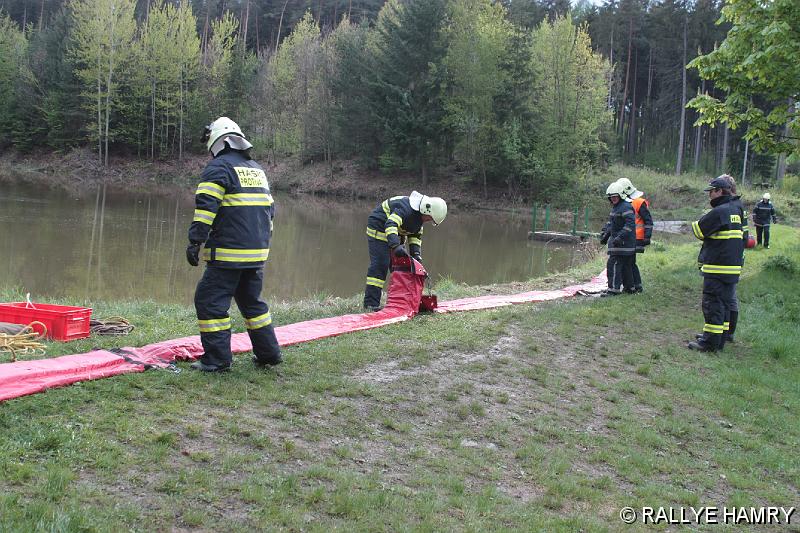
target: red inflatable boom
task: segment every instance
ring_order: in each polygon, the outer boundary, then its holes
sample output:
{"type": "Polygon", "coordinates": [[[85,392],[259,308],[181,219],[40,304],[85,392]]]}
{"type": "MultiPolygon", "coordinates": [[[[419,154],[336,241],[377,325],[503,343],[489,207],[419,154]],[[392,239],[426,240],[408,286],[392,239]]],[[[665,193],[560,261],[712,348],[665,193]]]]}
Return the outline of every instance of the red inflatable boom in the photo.
{"type": "MultiPolygon", "coordinates": [[[[155,343],[139,348],[124,348],[117,350],[97,350],[87,353],[42,360],[20,361],[0,365],[0,401],[6,400],[77,382],[103,378],[126,373],[141,372],[149,368],[166,368],[177,361],[198,359],[204,352],[198,335],[155,343]]],[[[296,323],[275,328],[281,347],[347,333],[375,328],[412,319],[419,309],[426,272],[420,263],[415,262],[394,271],[391,277],[386,306],[380,312],[346,315],[296,323]]],[[[534,291],[515,295],[472,298],[439,303],[435,311],[440,313],[491,308],[512,304],[550,300],[574,295],[581,291],[601,290],[605,285],[600,275],[588,283],[550,291],[534,291]]],[[[252,348],[247,332],[232,335],[231,345],[234,353],[248,352],[252,348]]]]}

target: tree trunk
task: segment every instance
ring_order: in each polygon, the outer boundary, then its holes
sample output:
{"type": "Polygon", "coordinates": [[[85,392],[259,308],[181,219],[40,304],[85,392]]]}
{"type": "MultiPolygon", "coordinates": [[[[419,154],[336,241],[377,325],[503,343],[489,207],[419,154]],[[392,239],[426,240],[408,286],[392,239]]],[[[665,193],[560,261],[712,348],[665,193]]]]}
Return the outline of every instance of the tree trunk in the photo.
{"type": "Polygon", "coordinates": [[[636,151],[637,129],[637,123],[636,119],[637,113],[637,90],[638,68],[638,52],[637,50],[634,66],[634,71],[632,91],[632,105],[628,128],[628,152],[630,155],[634,155],[636,151]]]}
{"type": "Polygon", "coordinates": [[[153,79],[151,89],[152,87],[151,94],[152,95],[151,102],[151,141],[150,154],[151,160],[154,159],[155,134],[156,126],[156,88],[155,81],[153,79]]]}
{"type": "MultiPolygon", "coordinates": [[[[699,165],[702,147],[702,142],[703,128],[701,124],[696,127],[696,132],[694,152],[694,159],[693,166],[696,171],[699,165]]],[[[698,95],[705,93],[705,88],[706,80],[704,79],[701,84],[701,87],[698,91],[698,95]]]]}
{"type": "Polygon", "coordinates": [[[727,172],[728,144],[729,144],[729,128],[727,122],[724,125],[722,146],[721,161],[721,169],[723,172],[727,172]]]}
{"type": "Polygon", "coordinates": [[[688,14],[687,13],[684,18],[683,41],[682,83],[681,104],[680,126],[676,167],[676,175],[680,175],[682,171],[683,156],[685,136],[686,104],[686,87],[687,83],[686,62],[688,40],[687,36],[688,14]]]}
{"type": "MultiPolygon", "coordinates": [[[[786,162],[787,154],[784,153],[779,154],[776,171],[776,185],[779,189],[782,185],[786,170],[786,162]]],[[[784,139],[789,138],[791,119],[788,119],[783,129],[783,135],[784,139]]],[[[790,113],[794,105],[794,99],[789,97],[788,106],[790,113]]]]}
{"type": "Polygon", "coordinates": [[[98,155],[99,161],[102,165],[103,160],[102,137],[102,102],[101,83],[101,79],[98,71],[97,84],[97,116],[98,138],[98,155]]]}
{"type": "Polygon", "coordinates": [[[183,130],[184,120],[183,116],[184,100],[183,90],[184,88],[183,75],[184,73],[182,67],[180,72],[179,105],[179,160],[182,161],[183,159],[183,130]]]}
{"type": "Polygon", "coordinates": [[[209,20],[209,9],[206,4],[206,13],[205,20],[201,42],[202,58],[202,65],[205,66],[207,65],[207,50],[208,42],[209,20]]]}
{"type": "Polygon", "coordinates": [[[743,162],[742,181],[742,185],[745,185],[746,181],[747,173],[747,168],[749,149],[749,139],[746,139],[745,149],[743,162]]]}
{"type": "Polygon", "coordinates": [[[619,129],[619,134],[622,135],[624,131],[624,115],[628,92],[631,59],[633,24],[633,16],[632,14],[629,23],[629,33],[628,46],[627,61],[625,81],[623,95],[620,108],[619,129]]]}
{"type": "Polygon", "coordinates": [[[290,0],[285,0],[285,2],[281,12],[281,15],[279,20],[279,24],[277,32],[275,50],[277,52],[280,41],[281,34],[282,22],[287,5],[289,1],[290,0]]]}

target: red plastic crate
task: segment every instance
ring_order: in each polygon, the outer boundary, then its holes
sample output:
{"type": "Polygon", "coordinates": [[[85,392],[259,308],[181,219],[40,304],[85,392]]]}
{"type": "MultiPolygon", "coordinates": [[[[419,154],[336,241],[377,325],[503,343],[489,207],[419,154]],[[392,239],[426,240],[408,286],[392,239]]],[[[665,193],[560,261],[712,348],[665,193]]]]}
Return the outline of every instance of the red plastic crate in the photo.
{"type": "MultiPolygon", "coordinates": [[[[67,341],[89,337],[90,333],[90,320],[92,309],[90,308],[50,304],[18,302],[11,303],[0,303],[0,322],[28,325],[36,321],[41,322],[47,329],[46,333],[49,338],[60,341],[67,341]]],[[[33,327],[38,333],[42,333],[42,327],[34,323],[33,327]]]]}

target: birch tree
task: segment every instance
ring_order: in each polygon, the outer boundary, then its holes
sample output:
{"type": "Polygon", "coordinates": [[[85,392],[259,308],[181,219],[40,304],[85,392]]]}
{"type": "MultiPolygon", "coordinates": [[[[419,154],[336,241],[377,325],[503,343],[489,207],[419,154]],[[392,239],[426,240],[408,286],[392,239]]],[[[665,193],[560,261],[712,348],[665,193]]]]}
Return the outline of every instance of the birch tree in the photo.
{"type": "Polygon", "coordinates": [[[551,22],[545,21],[534,31],[531,49],[531,67],[534,73],[534,90],[531,102],[531,111],[535,117],[536,139],[536,152],[544,167],[544,187],[577,168],[584,167],[595,160],[604,147],[599,135],[601,128],[611,119],[606,104],[606,95],[610,65],[600,54],[592,51],[589,36],[585,27],[578,27],[567,17],[560,17],[551,22]]]}
{"type": "Polygon", "coordinates": [[[108,143],[114,133],[110,128],[112,114],[118,101],[117,80],[120,70],[131,56],[132,45],[136,28],[134,16],[135,0],[74,0],[70,4],[74,19],[71,54],[78,67],[77,74],[84,84],[84,93],[88,108],[92,110],[96,116],[96,134],[98,145],[98,155],[103,165],[108,166],[108,143]]]}

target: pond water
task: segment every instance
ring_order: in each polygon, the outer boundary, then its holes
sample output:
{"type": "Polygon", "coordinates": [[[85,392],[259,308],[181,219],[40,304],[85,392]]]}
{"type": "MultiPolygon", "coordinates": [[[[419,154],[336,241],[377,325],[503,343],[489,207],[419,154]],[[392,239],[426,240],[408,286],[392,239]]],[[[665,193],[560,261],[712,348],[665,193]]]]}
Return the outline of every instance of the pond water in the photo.
{"type": "MultiPolygon", "coordinates": [[[[77,304],[90,304],[94,300],[137,299],[190,304],[203,267],[191,268],[185,261],[186,234],[193,215],[194,191],[179,191],[170,196],[114,192],[109,189],[73,194],[25,185],[4,185],[0,194],[0,284],[30,292],[33,301],[49,298],[65,298],[77,304]]],[[[265,272],[265,296],[268,301],[291,300],[317,295],[350,296],[363,292],[368,260],[365,231],[367,216],[382,198],[371,201],[344,201],[328,197],[294,196],[279,191],[274,194],[277,207],[274,236],[265,272]]],[[[486,284],[525,280],[547,273],[563,270],[582,260],[582,253],[570,244],[531,242],[526,237],[531,225],[529,213],[497,213],[490,211],[453,208],[442,226],[426,225],[423,243],[423,260],[434,281],[442,277],[469,284],[486,284]]]]}

